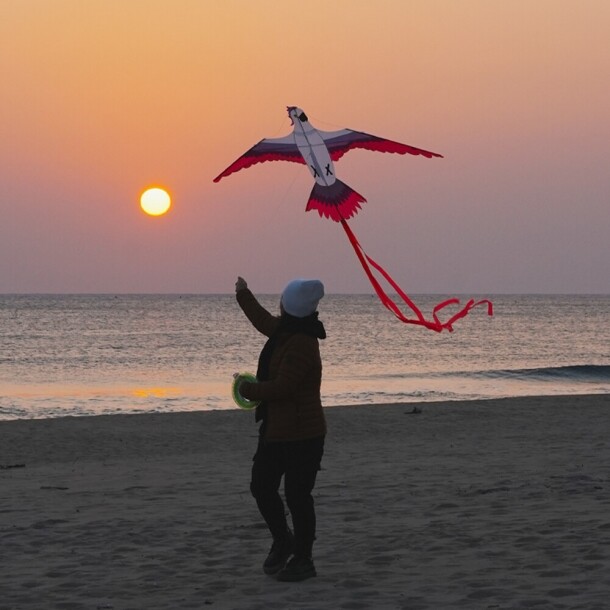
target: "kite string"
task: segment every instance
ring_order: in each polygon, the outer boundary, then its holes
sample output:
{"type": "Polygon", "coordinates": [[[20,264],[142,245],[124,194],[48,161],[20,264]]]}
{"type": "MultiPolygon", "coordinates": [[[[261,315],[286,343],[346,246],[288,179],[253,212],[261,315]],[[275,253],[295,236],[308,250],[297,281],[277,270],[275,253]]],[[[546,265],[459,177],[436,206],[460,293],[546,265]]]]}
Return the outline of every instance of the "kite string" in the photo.
{"type": "Polygon", "coordinates": [[[490,300],[484,299],[476,302],[471,298],[462,309],[457,312],[446,322],[441,322],[438,316],[439,312],[449,305],[459,304],[459,299],[455,298],[448,299],[436,305],[432,313],[434,321],[426,320],[422,312],[386,271],[378,263],[368,256],[347,224],[346,220],[342,218],[340,222],[370,282],[384,306],[392,312],[402,322],[410,324],[420,325],[440,333],[444,329],[452,332],[455,321],[467,315],[471,309],[479,305],[487,304],[488,315],[493,315],[493,306],[490,300]],[[392,287],[416,316],[416,320],[408,318],[403,314],[398,306],[386,293],[371,271],[370,266],[377,270],[392,287]]]}

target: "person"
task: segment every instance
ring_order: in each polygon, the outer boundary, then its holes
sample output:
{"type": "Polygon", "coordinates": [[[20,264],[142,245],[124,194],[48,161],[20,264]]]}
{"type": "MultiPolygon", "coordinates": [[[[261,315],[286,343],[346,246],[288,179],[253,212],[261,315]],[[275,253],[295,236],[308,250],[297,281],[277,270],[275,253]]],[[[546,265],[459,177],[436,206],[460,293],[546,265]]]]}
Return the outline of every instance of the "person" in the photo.
{"type": "Polygon", "coordinates": [[[318,339],[326,339],[325,327],[318,318],[317,306],[324,293],[324,285],[318,280],[297,279],[288,283],[281,296],[279,317],[269,313],[258,301],[240,276],[235,285],[237,302],[253,326],[268,338],[259,356],[256,383],[241,383],[239,391],[244,398],[260,402],[256,409],[255,420],[261,422],[257,449],[253,460],[250,490],[273,538],[273,543],[263,565],[264,572],[283,581],[301,581],[317,575],[312,553],[316,530],[316,517],[312,493],[323,454],[327,428],[321,401],[322,366],[318,339]],[[279,489],[284,476],[284,494],[292,520],[293,532],[289,527],[279,489]]]}

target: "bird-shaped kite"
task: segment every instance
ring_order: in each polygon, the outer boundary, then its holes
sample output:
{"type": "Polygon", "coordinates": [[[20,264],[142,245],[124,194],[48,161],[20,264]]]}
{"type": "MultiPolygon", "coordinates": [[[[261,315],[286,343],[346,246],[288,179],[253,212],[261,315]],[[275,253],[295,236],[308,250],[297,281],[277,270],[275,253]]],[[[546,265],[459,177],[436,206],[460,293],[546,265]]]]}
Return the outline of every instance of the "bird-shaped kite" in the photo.
{"type": "Polygon", "coordinates": [[[341,223],[352,246],[362,265],[365,272],[382,303],[402,322],[419,325],[440,332],[444,329],[451,331],[453,323],[466,315],[474,307],[481,304],[488,304],[488,315],[492,315],[492,303],[486,299],[476,302],[472,299],[445,322],[440,321],[437,314],[448,305],[459,304],[459,299],[454,298],[442,302],[435,306],[432,313],[433,320],[426,320],[421,311],[382,267],[366,254],[346,222],[361,209],[360,204],[367,201],[364,197],[336,178],[333,162],[351,149],[360,148],[374,151],[418,155],[428,158],[443,156],[436,153],[353,130],[323,131],[315,129],[310,123],[304,111],[297,107],[289,106],[287,110],[293,126],[293,133],[281,138],[264,139],[251,148],[214,179],[216,183],[224,177],[258,163],[277,160],[290,161],[307,165],[315,181],[305,211],[316,209],[320,215],[341,223]],[[371,267],[377,270],[415,314],[416,319],[408,318],[385,292],[373,274],[371,267]]]}

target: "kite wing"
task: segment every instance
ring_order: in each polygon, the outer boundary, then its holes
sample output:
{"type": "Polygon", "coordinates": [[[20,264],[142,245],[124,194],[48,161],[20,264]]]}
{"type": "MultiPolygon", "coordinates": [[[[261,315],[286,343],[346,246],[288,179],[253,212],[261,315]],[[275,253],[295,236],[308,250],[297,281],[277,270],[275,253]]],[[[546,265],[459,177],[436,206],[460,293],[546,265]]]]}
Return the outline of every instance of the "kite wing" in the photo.
{"type": "Polygon", "coordinates": [[[272,139],[263,139],[240,157],[214,179],[214,183],[220,181],[220,179],[240,170],[247,168],[255,164],[270,161],[290,161],[304,164],[305,162],[295,143],[294,135],[291,134],[282,138],[272,139]]]}
{"type": "Polygon", "coordinates": [[[342,130],[330,132],[322,131],[318,132],[322,135],[325,144],[333,161],[338,161],[348,150],[359,148],[374,151],[404,154],[421,155],[427,158],[438,157],[442,157],[442,155],[397,142],[375,136],[362,132],[355,131],[348,129],[342,129],[342,130]]]}

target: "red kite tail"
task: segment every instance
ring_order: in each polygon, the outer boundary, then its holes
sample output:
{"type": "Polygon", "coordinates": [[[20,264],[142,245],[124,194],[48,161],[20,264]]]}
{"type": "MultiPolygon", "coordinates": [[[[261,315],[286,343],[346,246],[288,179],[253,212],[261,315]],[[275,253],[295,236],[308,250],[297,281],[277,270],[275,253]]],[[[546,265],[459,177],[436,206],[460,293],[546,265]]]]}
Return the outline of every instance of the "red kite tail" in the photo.
{"type": "Polygon", "coordinates": [[[493,307],[492,302],[486,299],[476,302],[472,299],[445,322],[441,322],[438,316],[439,312],[449,305],[459,305],[459,299],[455,298],[449,299],[436,305],[433,310],[433,321],[426,320],[422,312],[418,307],[383,268],[367,255],[343,217],[340,221],[347,236],[370,282],[383,305],[388,309],[401,321],[408,324],[420,325],[440,333],[445,329],[452,333],[455,321],[464,317],[475,307],[486,303],[489,317],[493,315],[493,307]],[[415,320],[404,315],[397,304],[389,297],[373,274],[371,267],[380,273],[401,298],[415,316],[415,320]]]}
{"type": "Polygon", "coordinates": [[[306,211],[314,209],[318,210],[320,216],[325,216],[337,222],[355,215],[361,208],[360,204],[366,202],[365,198],[340,180],[336,180],[332,185],[326,186],[315,184],[312,190],[306,207],[306,211]]]}

